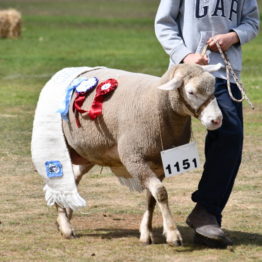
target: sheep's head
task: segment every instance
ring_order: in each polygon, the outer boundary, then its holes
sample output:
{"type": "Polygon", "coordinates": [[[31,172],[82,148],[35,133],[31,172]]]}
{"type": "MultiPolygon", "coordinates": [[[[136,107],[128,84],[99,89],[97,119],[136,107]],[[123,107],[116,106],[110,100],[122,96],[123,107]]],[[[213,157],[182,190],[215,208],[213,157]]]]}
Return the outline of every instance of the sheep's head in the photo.
{"type": "Polygon", "coordinates": [[[184,110],[183,113],[194,116],[200,120],[205,127],[209,130],[214,130],[218,128],[222,125],[222,114],[218,106],[216,98],[214,97],[215,85],[215,78],[209,73],[219,70],[222,66],[221,64],[204,66],[194,65],[182,64],[177,66],[176,66],[171,70],[168,82],[158,87],[159,89],[166,90],[178,90],[180,101],[182,102],[184,110]]]}

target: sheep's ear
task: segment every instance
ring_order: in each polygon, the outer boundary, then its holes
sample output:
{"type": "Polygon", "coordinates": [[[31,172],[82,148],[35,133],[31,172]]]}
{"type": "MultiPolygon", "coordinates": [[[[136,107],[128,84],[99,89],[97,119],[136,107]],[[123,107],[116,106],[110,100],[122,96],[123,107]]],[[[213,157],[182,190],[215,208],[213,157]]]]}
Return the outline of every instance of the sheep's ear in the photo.
{"type": "Polygon", "coordinates": [[[217,63],[219,64],[207,65],[201,66],[204,70],[211,73],[212,72],[218,71],[220,69],[224,67],[225,66],[220,63],[217,63]]]}
{"type": "Polygon", "coordinates": [[[166,83],[158,87],[159,89],[164,90],[175,90],[175,89],[180,87],[182,84],[182,78],[177,76],[175,76],[175,77],[166,83]]]}

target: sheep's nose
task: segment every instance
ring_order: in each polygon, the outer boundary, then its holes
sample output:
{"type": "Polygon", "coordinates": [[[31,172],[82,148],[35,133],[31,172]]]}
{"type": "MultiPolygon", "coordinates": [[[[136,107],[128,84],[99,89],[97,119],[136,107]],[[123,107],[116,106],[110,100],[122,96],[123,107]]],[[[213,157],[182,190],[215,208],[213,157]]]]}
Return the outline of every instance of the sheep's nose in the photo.
{"type": "Polygon", "coordinates": [[[220,117],[215,118],[217,119],[212,119],[211,122],[213,125],[221,125],[222,122],[222,118],[220,117]]]}

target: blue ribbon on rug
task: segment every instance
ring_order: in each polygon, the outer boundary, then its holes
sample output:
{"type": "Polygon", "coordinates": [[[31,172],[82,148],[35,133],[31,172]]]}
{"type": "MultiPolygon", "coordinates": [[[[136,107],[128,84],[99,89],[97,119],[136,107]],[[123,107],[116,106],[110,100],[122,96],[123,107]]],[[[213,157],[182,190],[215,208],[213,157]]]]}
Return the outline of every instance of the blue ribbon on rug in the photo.
{"type": "Polygon", "coordinates": [[[68,115],[69,107],[73,91],[77,88],[76,87],[80,85],[80,83],[87,80],[87,78],[81,77],[77,78],[68,86],[68,87],[66,91],[65,100],[64,98],[63,105],[57,112],[61,114],[62,119],[67,120],[68,120],[68,115]]]}

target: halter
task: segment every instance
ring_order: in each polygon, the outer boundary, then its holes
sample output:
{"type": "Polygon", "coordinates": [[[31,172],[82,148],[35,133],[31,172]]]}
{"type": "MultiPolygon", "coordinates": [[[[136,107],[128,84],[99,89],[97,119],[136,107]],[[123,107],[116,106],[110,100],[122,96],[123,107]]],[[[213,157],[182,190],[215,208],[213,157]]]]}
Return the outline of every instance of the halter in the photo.
{"type": "Polygon", "coordinates": [[[186,100],[183,95],[181,88],[179,88],[177,89],[180,97],[182,101],[189,111],[197,118],[199,117],[202,112],[207,106],[215,97],[213,94],[206,99],[208,100],[206,100],[200,105],[198,109],[194,109],[186,100]]]}

